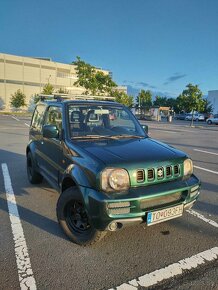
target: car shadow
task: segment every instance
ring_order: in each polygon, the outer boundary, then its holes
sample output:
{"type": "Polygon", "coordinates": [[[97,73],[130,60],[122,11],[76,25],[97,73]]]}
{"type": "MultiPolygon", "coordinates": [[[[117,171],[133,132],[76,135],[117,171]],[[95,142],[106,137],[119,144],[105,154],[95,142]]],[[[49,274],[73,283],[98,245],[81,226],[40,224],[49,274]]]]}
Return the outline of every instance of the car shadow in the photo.
{"type": "MultiPolygon", "coordinates": [[[[47,203],[49,198],[57,198],[55,192],[49,185],[45,180],[39,185],[35,186],[30,184],[27,179],[26,170],[26,158],[24,154],[20,154],[0,149],[1,164],[6,163],[8,168],[15,197],[17,200],[17,206],[19,214],[21,220],[33,225],[34,226],[40,228],[40,229],[53,235],[69,241],[65,235],[62,231],[57,221],[55,221],[39,213],[35,212],[31,209],[24,206],[20,204],[26,195],[30,195],[31,191],[36,187],[40,190],[50,193],[50,196],[47,195],[47,203]]],[[[0,210],[8,212],[8,207],[7,202],[5,194],[4,180],[1,165],[0,167],[0,210]]],[[[38,198],[35,196],[36,200],[38,198]]]]}
{"type": "MultiPolygon", "coordinates": [[[[61,229],[58,224],[58,222],[52,220],[40,214],[22,206],[17,204],[18,211],[21,221],[24,221],[34,226],[39,228],[44,231],[65,240],[68,240],[66,236],[62,233],[61,229]]],[[[0,197],[0,210],[2,210],[8,212],[8,207],[6,199],[0,197]]]]}

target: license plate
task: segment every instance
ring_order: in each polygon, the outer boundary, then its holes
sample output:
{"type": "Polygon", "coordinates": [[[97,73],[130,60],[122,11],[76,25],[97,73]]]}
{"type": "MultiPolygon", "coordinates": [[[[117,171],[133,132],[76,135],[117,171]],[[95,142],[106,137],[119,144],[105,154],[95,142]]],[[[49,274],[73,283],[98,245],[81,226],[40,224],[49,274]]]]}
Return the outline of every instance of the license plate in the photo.
{"type": "Polygon", "coordinates": [[[154,211],[152,212],[148,212],[147,217],[147,226],[155,224],[168,220],[181,216],[182,216],[183,212],[183,205],[179,205],[177,206],[176,206],[168,208],[161,210],[154,211]]]}

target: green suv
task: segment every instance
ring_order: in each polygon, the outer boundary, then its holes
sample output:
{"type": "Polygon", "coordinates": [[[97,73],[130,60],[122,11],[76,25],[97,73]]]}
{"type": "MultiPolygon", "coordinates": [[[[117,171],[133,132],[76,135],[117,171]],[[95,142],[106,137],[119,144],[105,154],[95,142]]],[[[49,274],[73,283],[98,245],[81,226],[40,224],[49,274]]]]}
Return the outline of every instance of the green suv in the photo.
{"type": "Polygon", "coordinates": [[[29,137],[29,142],[26,149],[28,179],[33,184],[40,183],[44,177],[60,194],[57,204],[57,217],[60,225],[67,236],[74,242],[81,245],[90,245],[99,240],[109,231],[116,231],[126,226],[144,222],[149,226],[160,222],[181,216],[185,210],[190,208],[199,196],[200,181],[193,173],[193,167],[191,159],[183,152],[149,137],[145,126],[141,126],[131,111],[121,104],[109,101],[87,100],[58,100],[43,101],[37,104],[31,122],[29,137]]]}

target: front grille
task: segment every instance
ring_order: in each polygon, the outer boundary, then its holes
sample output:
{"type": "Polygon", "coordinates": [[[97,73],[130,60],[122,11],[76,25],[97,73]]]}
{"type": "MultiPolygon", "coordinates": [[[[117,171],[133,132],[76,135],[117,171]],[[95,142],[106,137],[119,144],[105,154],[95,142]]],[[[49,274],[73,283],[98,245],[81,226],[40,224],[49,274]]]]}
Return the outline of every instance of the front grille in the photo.
{"type": "Polygon", "coordinates": [[[145,179],[145,174],[144,170],[141,170],[141,169],[137,171],[137,175],[136,179],[137,177],[137,182],[143,182],[145,179]]]}
{"type": "Polygon", "coordinates": [[[155,176],[155,172],[154,169],[148,169],[147,173],[147,177],[148,181],[154,180],[155,176]]]}
{"type": "Polygon", "coordinates": [[[175,165],[174,168],[174,175],[179,175],[180,171],[179,165],[175,165]]]}
{"type": "Polygon", "coordinates": [[[171,166],[167,166],[166,169],[166,177],[168,177],[172,176],[172,167],[171,166]]]}
{"type": "Polygon", "coordinates": [[[164,177],[164,168],[163,167],[159,167],[157,170],[157,178],[159,179],[163,179],[164,177]]]}
{"type": "Polygon", "coordinates": [[[142,200],[140,204],[140,208],[142,209],[146,209],[156,207],[162,205],[166,205],[180,201],[182,197],[182,193],[181,192],[177,192],[177,193],[170,194],[162,196],[160,196],[152,198],[142,200]]]}
{"type": "Polygon", "coordinates": [[[172,165],[162,166],[154,168],[144,169],[138,169],[136,172],[136,182],[139,183],[149,182],[149,183],[153,181],[153,182],[157,181],[173,179],[174,178],[178,178],[181,174],[181,168],[180,164],[175,164],[177,165],[172,165]]]}

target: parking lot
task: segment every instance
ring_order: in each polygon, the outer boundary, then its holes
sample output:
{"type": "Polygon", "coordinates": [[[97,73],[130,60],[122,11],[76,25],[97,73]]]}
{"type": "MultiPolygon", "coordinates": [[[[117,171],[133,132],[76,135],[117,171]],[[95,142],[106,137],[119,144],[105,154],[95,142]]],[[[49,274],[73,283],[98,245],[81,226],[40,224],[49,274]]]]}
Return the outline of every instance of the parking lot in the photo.
{"type": "Polygon", "coordinates": [[[127,228],[121,231],[109,234],[100,242],[91,247],[81,247],[70,242],[61,231],[56,218],[56,203],[59,195],[45,182],[39,186],[29,185],[26,175],[25,160],[25,151],[28,140],[28,127],[31,120],[24,118],[0,115],[0,122],[0,230],[0,289],[107,289],[130,290],[151,288],[150,289],[218,289],[218,171],[218,126],[209,126],[204,123],[198,122],[195,128],[189,127],[189,121],[177,121],[172,123],[162,122],[140,122],[149,126],[149,135],[154,138],[185,151],[190,155],[194,163],[194,172],[201,179],[202,187],[200,198],[191,210],[179,218],[149,227],[144,224],[127,228]],[[22,271],[29,274],[22,275],[22,271]]]}

